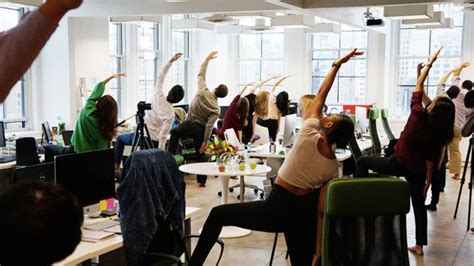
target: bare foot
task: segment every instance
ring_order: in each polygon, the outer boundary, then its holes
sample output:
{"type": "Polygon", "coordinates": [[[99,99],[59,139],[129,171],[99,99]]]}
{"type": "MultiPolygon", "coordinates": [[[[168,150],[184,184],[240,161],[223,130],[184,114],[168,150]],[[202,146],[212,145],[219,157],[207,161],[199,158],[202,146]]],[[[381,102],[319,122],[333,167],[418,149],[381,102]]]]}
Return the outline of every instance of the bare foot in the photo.
{"type": "Polygon", "coordinates": [[[415,245],[415,246],[408,248],[408,250],[416,255],[424,256],[423,255],[423,247],[418,245],[415,245]]]}

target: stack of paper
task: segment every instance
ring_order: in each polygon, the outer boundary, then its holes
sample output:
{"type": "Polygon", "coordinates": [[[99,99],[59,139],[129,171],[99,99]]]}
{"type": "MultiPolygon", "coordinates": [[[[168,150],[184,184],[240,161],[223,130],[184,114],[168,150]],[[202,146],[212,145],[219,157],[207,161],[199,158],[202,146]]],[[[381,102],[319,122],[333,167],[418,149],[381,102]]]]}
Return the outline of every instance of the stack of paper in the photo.
{"type": "Polygon", "coordinates": [[[113,236],[115,234],[112,232],[96,231],[83,229],[82,232],[82,239],[83,241],[92,242],[97,242],[106,238],[113,236]]]}

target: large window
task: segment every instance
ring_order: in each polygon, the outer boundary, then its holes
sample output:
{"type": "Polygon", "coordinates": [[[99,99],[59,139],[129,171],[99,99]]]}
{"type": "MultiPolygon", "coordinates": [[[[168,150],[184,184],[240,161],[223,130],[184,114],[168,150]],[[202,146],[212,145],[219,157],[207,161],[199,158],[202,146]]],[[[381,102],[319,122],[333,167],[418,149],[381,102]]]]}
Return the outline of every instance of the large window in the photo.
{"type": "Polygon", "coordinates": [[[429,96],[433,97],[440,79],[443,75],[460,64],[462,36],[463,12],[461,7],[457,7],[449,4],[443,5],[434,5],[435,10],[444,11],[446,17],[450,17],[454,19],[454,29],[448,29],[418,30],[411,26],[401,25],[400,30],[399,55],[398,64],[399,70],[396,108],[395,112],[399,115],[409,114],[410,108],[410,102],[411,96],[416,84],[417,78],[416,68],[419,63],[425,63],[431,54],[437,49],[442,46],[444,47],[437,61],[433,66],[425,84],[425,88],[429,96]]]}
{"type": "MultiPolygon", "coordinates": [[[[312,38],[312,94],[317,93],[323,81],[330,69],[334,61],[354,48],[367,51],[367,40],[368,36],[367,31],[347,26],[342,24],[340,33],[324,33],[314,34],[312,38]]],[[[366,99],[367,83],[367,52],[363,56],[352,59],[340,69],[332,88],[328,96],[327,102],[331,104],[346,103],[365,103],[366,99]]]]}
{"type": "MultiPolygon", "coordinates": [[[[0,119],[6,123],[6,130],[12,130],[26,128],[28,121],[26,115],[26,97],[25,93],[27,81],[26,78],[28,75],[27,73],[13,88],[4,102],[0,104],[0,119]]],[[[13,27],[18,24],[20,16],[23,14],[22,10],[6,8],[0,8],[0,32],[7,30],[13,27]]]]}
{"type": "Polygon", "coordinates": [[[159,53],[159,24],[146,22],[142,22],[137,27],[138,65],[138,79],[139,83],[138,90],[138,99],[146,101],[152,97],[157,77],[157,73],[159,53]]]}
{"type": "Polygon", "coordinates": [[[178,53],[182,53],[183,55],[179,60],[175,62],[171,70],[171,84],[174,85],[178,84],[182,86],[185,90],[184,103],[187,103],[189,87],[188,75],[189,63],[190,52],[189,45],[190,39],[189,32],[177,31],[172,31],[171,40],[171,47],[172,55],[178,53]]]}
{"type": "MultiPolygon", "coordinates": [[[[246,84],[250,82],[256,82],[275,75],[283,75],[284,41],[284,34],[281,32],[269,32],[267,33],[244,34],[239,36],[239,87],[241,88],[246,84]]],[[[269,83],[266,88],[271,87],[269,83]]]]}
{"type": "MultiPolygon", "coordinates": [[[[125,44],[124,31],[125,29],[124,24],[115,23],[111,23],[109,29],[109,39],[110,63],[111,73],[120,73],[125,72],[125,44]]],[[[122,101],[125,84],[123,77],[119,77],[121,78],[111,80],[110,84],[110,88],[111,94],[116,100],[118,104],[119,108],[119,114],[121,115],[122,105],[122,101]]]]}

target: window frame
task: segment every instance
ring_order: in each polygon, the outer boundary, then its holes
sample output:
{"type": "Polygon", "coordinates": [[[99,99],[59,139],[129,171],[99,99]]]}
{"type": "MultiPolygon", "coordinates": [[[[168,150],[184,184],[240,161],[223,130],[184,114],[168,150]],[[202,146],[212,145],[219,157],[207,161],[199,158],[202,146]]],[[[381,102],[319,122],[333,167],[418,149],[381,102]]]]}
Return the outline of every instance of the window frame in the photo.
{"type": "MultiPolygon", "coordinates": [[[[183,80],[177,80],[173,74],[172,79],[172,83],[181,85],[184,89],[185,95],[184,93],[183,104],[189,103],[188,97],[189,95],[189,85],[190,87],[189,78],[189,74],[190,54],[191,50],[190,48],[191,36],[190,32],[186,31],[181,31],[171,30],[171,39],[170,44],[172,57],[176,53],[183,53],[182,57],[174,64],[183,64],[183,80]],[[178,51],[177,48],[179,47],[173,47],[173,42],[176,35],[174,34],[183,34],[184,43],[184,47],[183,51],[178,51]]],[[[178,70],[178,67],[176,67],[170,71],[178,70]]]]}
{"type": "MultiPolygon", "coordinates": [[[[117,73],[121,73],[126,72],[126,29],[125,24],[121,23],[115,23],[111,22],[109,27],[113,25],[117,27],[116,40],[117,38],[117,45],[116,49],[117,53],[111,54],[109,50],[109,55],[110,59],[113,59],[116,64],[117,73]]],[[[119,116],[121,116],[123,111],[124,95],[126,88],[126,83],[123,78],[124,77],[119,77],[116,81],[117,86],[109,88],[112,90],[117,90],[117,98],[116,100],[119,107],[119,116]]]]}
{"type": "Polygon", "coordinates": [[[146,66],[145,53],[154,53],[153,65],[154,69],[153,73],[153,77],[152,87],[148,89],[147,85],[152,79],[140,79],[139,70],[137,73],[137,82],[138,88],[137,92],[140,94],[142,89],[146,90],[145,91],[145,99],[140,99],[138,100],[148,101],[152,96],[155,89],[155,85],[157,81],[158,75],[158,70],[161,52],[161,23],[150,23],[154,26],[153,35],[153,41],[154,39],[153,49],[144,49],[140,47],[140,28],[143,24],[137,26],[137,70],[141,69],[140,68],[140,61],[143,57],[145,64],[144,68],[145,70],[145,78],[146,76],[146,66]],[[144,88],[141,88],[141,82],[144,82],[145,86],[144,88]],[[151,90],[151,94],[148,95],[149,90],[151,90]]]}

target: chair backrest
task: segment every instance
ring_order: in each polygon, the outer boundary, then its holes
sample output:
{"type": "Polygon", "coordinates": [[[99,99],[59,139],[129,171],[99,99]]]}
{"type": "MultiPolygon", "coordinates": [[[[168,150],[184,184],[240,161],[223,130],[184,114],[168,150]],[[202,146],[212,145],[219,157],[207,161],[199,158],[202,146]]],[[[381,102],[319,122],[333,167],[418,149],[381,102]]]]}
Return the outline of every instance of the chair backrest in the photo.
{"type": "Polygon", "coordinates": [[[388,109],[384,108],[380,110],[382,111],[381,112],[382,124],[384,128],[385,133],[386,133],[389,140],[391,140],[395,139],[393,132],[392,132],[388,122],[388,109]]]}
{"type": "Polygon", "coordinates": [[[73,130],[64,130],[61,132],[65,147],[66,146],[70,146],[71,144],[71,139],[73,134],[73,130]]]}
{"type": "Polygon", "coordinates": [[[374,154],[380,154],[381,152],[381,146],[380,141],[378,135],[376,123],[380,113],[379,109],[375,108],[371,108],[369,112],[369,131],[372,142],[372,147],[374,154]]]}
{"type": "Polygon", "coordinates": [[[27,166],[21,167],[17,167],[14,172],[14,183],[16,184],[26,182],[38,182],[42,183],[49,182],[55,182],[54,171],[54,161],[49,163],[45,163],[27,166]]]}
{"type": "Polygon", "coordinates": [[[270,138],[269,136],[268,129],[257,124],[256,123],[255,130],[255,134],[259,136],[260,137],[256,142],[255,140],[255,144],[265,144],[270,142],[270,138]]]}
{"type": "Polygon", "coordinates": [[[356,139],[355,135],[354,135],[350,138],[349,143],[349,148],[351,152],[353,159],[354,159],[356,163],[358,159],[362,157],[362,153],[356,139]]]}
{"type": "Polygon", "coordinates": [[[20,166],[25,166],[38,164],[40,163],[38,155],[37,148],[36,140],[32,137],[27,137],[23,138],[20,138],[16,140],[16,164],[20,166]]]}
{"type": "MultiPolygon", "coordinates": [[[[324,212],[323,232],[322,255],[322,265],[330,265],[331,256],[331,238],[335,235],[333,223],[338,219],[367,217],[390,216],[400,217],[400,235],[394,238],[402,242],[394,244],[399,247],[401,260],[403,264],[408,265],[408,256],[406,238],[406,234],[405,215],[409,212],[410,206],[410,195],[408,183],[402,180],[394,178],[357,178],[353,179],[338,179],[331,181],[328,188],[324,212]]],[[[393,225],[384,221],[383,226],[387,227],[393,225]]],[[[389,232],[394,232],[393,228],[389,228],[389,232]]],[[[363,245],[364,241],[354,245],[363,245]]],[[[371,229],[375,230],[373,224],[371,229]]],[[[392,241],[383,239],[381,241],[392,241]]],[[[361,236],[356,236],[356,240],[360,237],[361,236]]],[[[344,250],[340,251],[344,254],[344,250]]],[[[344,231],[344,228],[339,230],[344,231]]],[[[342,249],[345,247],[338,247],[342,249]]]]}

